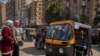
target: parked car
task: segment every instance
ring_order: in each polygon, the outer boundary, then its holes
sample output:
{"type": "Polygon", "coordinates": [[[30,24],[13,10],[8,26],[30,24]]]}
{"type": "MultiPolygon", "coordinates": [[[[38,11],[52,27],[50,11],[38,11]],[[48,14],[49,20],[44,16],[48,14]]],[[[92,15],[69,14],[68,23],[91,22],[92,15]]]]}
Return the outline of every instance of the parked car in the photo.
{"type": "Polygon", "coordinates": [[[25,31],[26,29],[26,34],[27,40],[32,41],[33,41],[33,37],[34,39],[36,35],[36,29],[34,28],[26,28],[25,31]]]}
{"type": "Polygon", "coordinates": [[[25,33],[26,33],[25,29],[21,28],[19,28],[20,33],[23,41],[24,39],[25,41],[26,35],[25,33]]]}

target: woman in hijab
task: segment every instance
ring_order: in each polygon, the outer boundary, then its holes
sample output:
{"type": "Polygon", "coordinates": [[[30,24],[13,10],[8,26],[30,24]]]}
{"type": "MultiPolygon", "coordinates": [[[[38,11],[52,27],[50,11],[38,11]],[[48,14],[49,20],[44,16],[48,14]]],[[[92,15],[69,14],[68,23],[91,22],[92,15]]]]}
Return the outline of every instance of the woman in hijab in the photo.
{"type": "Polygon", "coordinates": [[[1,50],[2,56],[11,56],[13,51],[13,43],[15,42],[13,36],[13,30],[12,29],[13,25],[13,21],[11,20],[7,20],[5,25],[2,30],[2,37],[1,46],[1,50]]]}

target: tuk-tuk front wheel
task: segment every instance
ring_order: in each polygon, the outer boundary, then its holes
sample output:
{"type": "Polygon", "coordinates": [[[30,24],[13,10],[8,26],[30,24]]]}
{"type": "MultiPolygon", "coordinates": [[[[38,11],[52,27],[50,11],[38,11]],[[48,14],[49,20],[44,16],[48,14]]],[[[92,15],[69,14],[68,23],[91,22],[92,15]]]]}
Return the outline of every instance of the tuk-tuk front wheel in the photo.
{"type": "Polygon", "coordinates": [[[46,54],[46,56],[52,56],[50,54],[46,54]]]}

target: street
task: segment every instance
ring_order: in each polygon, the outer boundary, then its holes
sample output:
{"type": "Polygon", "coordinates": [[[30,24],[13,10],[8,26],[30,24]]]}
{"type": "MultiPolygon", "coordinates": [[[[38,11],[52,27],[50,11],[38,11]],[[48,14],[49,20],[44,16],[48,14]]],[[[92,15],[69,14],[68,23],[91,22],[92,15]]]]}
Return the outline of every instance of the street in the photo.
{"type": "Polygon", "coordinates": [[[0,0],[0,56],[17,56],[16,53],[20,56],[58,56],[100,56],[100,46],[97,45],[100,45],[100,0],[0,0]],[[16,55],[12,55],[11,51],[15,51],[15,54],[14,52],[12,53],[16,55]],[[17,45],[16,47],[15,41],[18,45],[19,43],[19,48],[17,45]],[[36,39],[36,43],[35,45],[35,40],[32,39],[36,39]],[[1,53],[5,54],[3,55],[1,55],[1,53]],[[15,47],[14,50],[13,49],[13,47],[15,47]],[[43,49],[44,47],[45,49],[44,51],[43,49]],[[17,51],[18,49],[19,53],[17,51]],[[36,44],[36,49],[35,47],[36,44]],[[1,51],[2,48],[2,52],[1,51]],[[37,50],[38,48],[39,50],[37,50]],[[40,50],[41,48],[42,50],[40,50]],[[23,46],[20,46],[21,45],[23,46]]]}
{"type": "MultiPolygon", "coordinates": [[[[24,42],[24,44],[21,48],[20,46],[20,56],[45,56],[45,52],[42,50],[36,50],[34,46],[34,41],[32,42],[24,42]]],[[[100,47],[96,46],[93,46],[92,51],[93,49],[93,56],[100,56],[100,47]]],[[[1,55],[0,54],[0,56],[1,56],[1,55]]]]}
{"type": "Polygon", "coordinates": [[[21,47],[20,48],[20,56],[45,56],[45,52],[42,50],[36,50],[36,48],[34,46],[34,41],[32,42],[25,42],[23,46],[21,47]]]}
{"type": "MultiPolygon", "coordinates": [[[[23,45],[20,49],[20,56],[45,56],[45,52],[42,50],[36,50],[34,46],[34,42],[26,42],[25,41],[24,46],[23,45]]],[[[96,46],[93,46],[92,51],[93,49],[93,56],[100,56],[100,47],[96,46]]]]}
{"type": "Polygon", "coordinates": [[[100,56],[100,47],[96,46],[93,46],[92,48],[93,52],[93,56],[100,56]]]}

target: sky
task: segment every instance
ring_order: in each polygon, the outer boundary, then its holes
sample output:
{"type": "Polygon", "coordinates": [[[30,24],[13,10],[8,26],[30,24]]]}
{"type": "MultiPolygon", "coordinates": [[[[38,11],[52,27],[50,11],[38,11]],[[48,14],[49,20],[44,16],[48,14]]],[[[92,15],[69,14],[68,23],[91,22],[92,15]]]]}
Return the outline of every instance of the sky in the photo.
{"type": "Polygon", "coordinates": [[[7,2],[9,0],[0,0],[0,2],[7,2]]]}

